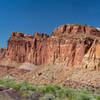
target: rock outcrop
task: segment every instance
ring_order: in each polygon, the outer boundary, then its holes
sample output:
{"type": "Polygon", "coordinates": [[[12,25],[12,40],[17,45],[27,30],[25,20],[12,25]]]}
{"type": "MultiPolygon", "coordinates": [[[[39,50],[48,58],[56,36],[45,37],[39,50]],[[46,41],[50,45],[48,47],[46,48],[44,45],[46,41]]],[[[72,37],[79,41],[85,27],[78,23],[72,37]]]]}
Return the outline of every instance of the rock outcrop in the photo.
{"type": "Polygon", "coordinates": [[[25,100],[21,95],[14,90],[10,88],[5,88],[7,87],[0,86],[0,100],[25,100]]]}
{"type": "Polygon", "coordinates": [[[82,62],[83,62],[84,67],[89,69],[94,70],[94,69],[98,71],[99,69],[100,71],[100,40],[95,39],[92,45],[85,56],[84,57],[82,62]]]}
{"type": "MultiPolygon", "coordinates": [[[[7,43],[7,48],[6,57],[16,61],[19,62],[31,62],[36,65],[47,64],[51,64],[65,62],[66,66],[70,66],[81,67],[81,65],[86,67],[87,69],[88,67],[88,63],[94,62],[95,61],[90,58],[94,56],[92,55],[97,52],[95,59],[97,58],[98,60],[99,50],[99,42],[98,42],[95,44],[94,45],[95,40],[99,40],[100,35],[100,31],[90,26],[73,24],[68,24],[70,25],[63,25],[58,27],[53,31],[51,36],[47,35],[48,34],[39,33],[35,32],[34,36],[17,32],[13,32],[12,31],[11,36],[7,43]],[[87,61],[87,65],[86,66],[86,61],[87,61]],[[96,48],[96,50],[93,49],[96,48]],[[87,58],[88,60],[86,60],[87,58]],[[86,56],[87,55],[89,56],[86,56]]],[[[100,65],[99,63],[98,63],[98,68],[100,65]]],[[[97,61],[97,62],[99,62],[99,60],[97,61]]]]}
{"type": "Polygon", "coordinates": [[[90,26],[87,26],[83,24],[84,25],[73,24],[70,24],[66,25],[62,25],[56,28],[52,34],[52,35],[56,35],[69,34],[81,34],[79,35],[83,34],[90,35],[100,36],[100,31],[99,30],[94,28],[90,26]]]}
{"type": "Polygon", "coordinates": [[[0,60],[5,57],[6,53],[6,48],[0,48],[0,60]]]}

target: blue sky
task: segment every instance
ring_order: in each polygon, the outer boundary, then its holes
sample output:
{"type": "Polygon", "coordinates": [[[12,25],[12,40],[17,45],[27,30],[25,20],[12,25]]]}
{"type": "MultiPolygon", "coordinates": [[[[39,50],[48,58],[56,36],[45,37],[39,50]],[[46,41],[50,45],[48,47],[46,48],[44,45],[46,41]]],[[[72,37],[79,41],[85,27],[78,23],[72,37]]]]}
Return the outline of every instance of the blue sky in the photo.
{"type": "Polygon", "coordinates": [[[90,25],[96,27],[100,27],[100,0],[0,0],[0,47],[2,47],[6,46],[6,42],[8,39],[10,35],[10,32],[14,31],[27,33],[32,34],[35,32],[41,32],[51,34],[51,33],[54,29],[56,27],[60,25],[67,24],[85,24],[90,25]]]}

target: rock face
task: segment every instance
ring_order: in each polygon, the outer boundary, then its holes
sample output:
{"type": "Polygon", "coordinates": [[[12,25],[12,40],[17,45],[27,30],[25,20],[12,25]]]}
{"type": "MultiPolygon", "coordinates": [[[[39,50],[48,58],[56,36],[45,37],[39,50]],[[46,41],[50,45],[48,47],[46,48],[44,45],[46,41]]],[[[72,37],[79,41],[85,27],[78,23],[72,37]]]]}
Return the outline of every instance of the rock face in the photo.
{"type": "Polygon", "coordinates": [[[69,34],[81,34],[79,35],[84,34],[89,35],[90,34],[91,35],[100,36],[100,32],[96,29],[90,26],[87,26],[83,24],[84,25],[72,24],[74,25],[70,24],[69,24],[67,25],[62,25],[56,28],[54,31],[52,35],[56,35],[69,34]]]}
{"type": "Polygon", "coordinates": [[[93,44],[92,45],[85,56],[84,55],[83,61],[84,67],[87,68],[87,67],[92,70],[94,69],[98,71],[99,69],[100,71],[100,40],[94,40],[93,44]]]}
{"type": "Polygon", "coordinates": [[[99,60],[96,60],[97,58],[98,59],[100,54],[99,55],[100,48],[98,40],[99,40],[100,35],[100,31],[90,26],[73,24],[68,24],[70,25],[63,25],[58,27],[53,31],[51,36],[42,33],[42,34],[35,32],[34,36],[17,32],[13,32],[12,31],[11,36],[7,43],[7,48],[6,57],[16,61],[19,62],[32,62],[32,63],[37,65],[46,64],[51,64],[65,62],[66,66],[70,66],[81,67],[81,65],[87,68],[88,68],[90,64],[87,64],[93,62],[97,62],[98,67],[100,66],[99,61],[99,60]],[[93,59],[90,59],[94,57],[95,54],[95,60],[92,60],[93,59]],[[93,42],[98,41],[95,43],[93,42]],[[95,47],[95,51],[94,49],[95,47]]]}

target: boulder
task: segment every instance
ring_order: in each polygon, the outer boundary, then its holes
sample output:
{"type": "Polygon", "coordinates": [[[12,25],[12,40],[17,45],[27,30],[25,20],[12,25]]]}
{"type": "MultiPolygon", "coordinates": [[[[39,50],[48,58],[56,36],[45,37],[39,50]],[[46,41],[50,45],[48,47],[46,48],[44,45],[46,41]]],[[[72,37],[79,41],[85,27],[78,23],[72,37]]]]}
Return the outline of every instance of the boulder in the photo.
{"type": "Polygon", "coordinates": [[[25,100],[19,93],[14,90],[13,89],[1,86],[0,87],[0,100],[25,100]]]}

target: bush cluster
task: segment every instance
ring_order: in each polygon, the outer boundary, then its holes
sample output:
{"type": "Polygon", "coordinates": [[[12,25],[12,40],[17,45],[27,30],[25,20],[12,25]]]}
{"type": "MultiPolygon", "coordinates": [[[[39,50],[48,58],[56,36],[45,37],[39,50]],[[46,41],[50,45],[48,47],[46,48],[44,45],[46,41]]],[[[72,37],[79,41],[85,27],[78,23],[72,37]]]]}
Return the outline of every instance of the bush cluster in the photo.
{"type": "Polygon", "coordinates": [[[7,87],[12,88],[19,92],[21,94],[27,99],[25,100],[100,100],[100,94],[95,94],[93,93],[93,89],[88,89],[88,87],[81,89],[77,90],[69,88],[61,88],[60,86],[56,85],[37,85],[31,84],[26,81],[21,82],[17,82],[10,80],[0,80],[0,85],[6,86],[7,87]]]}

